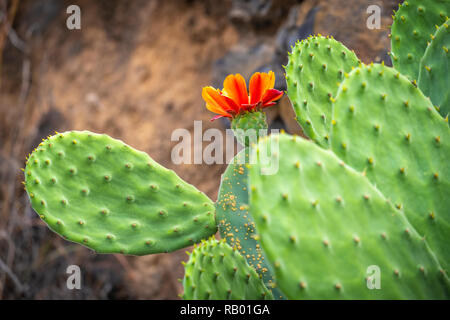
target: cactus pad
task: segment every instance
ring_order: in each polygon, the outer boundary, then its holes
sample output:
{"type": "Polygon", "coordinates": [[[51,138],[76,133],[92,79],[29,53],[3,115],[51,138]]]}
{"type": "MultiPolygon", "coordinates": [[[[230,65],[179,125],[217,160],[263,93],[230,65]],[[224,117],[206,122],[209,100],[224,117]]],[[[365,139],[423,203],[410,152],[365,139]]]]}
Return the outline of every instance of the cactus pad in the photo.
{"type": "Polygon", "coordinates": [[[450,261],[450,250],[448,250],[448,241],[450,237],[450,167],[448,159],[450,158],[450,131],[447,123],[439,114],[427,98],[405,77],[399,74],[397,70],[380,65],[372,65],[355,69],[342,83],[333,106],[333,127],[331,137],[332,151],[346,163],[359,171],[364,172],[372,183],[399,208],[403,210],[411,223],[422,236],[424,236],[446,270],[450,261]]]}
{"type": "Polygon", "coordinates": [[[297,120],[307,135],[321,146],[328,146],[328,141],[331,124],[331,114],[332,98],[336,95],[340,82],[344,79],[344,74],[350,72],[353,67],[357,67],[359,62],[355,54],[339,42],[331,38],[327,38],[320,36],[315,37],[310,37],[296,44],[289,57],[289,62],[286,67],[288,94],[297,116],[297,120]]]}
{"type": "Polygon", "coordinates": [[[393,66],[411,80],[418,80],[420,63],[421,59],[424,54],[427,47],[427,42],[431,40],[430,38],[435,32],[435,25],[441,26],[446,20],[450,10],[450,1],[446,0],[407,0],[402,3],[395,15],[391,30],[391,45],[393,66]]]}
{"type": "Polygon", "coordinates": [[[282,294],[273,288],[275,284],[269,265],[258,241],[254,239],[255,231],[255,227],[253,219],[249,211],[248,198],[248,170],[246,166],[248,158],[248,147],[236,155],[232,162],[228,166],[222,177],[218,198],[216,205],[216,219],[221,236],[232,248],[236,247],[242,256],[246,258],[248,264],[255,269],[276,299],[282,298],[282,294]]]}
{"type": "Polygon", "coordinates": [[[439,106],[439,111],[442,116],[445,117],[450,113],[450,99],[449,95],[450,81],[450,56],[449,52],[450,46],[450,30],[449,26],[450,22],[448,19],[436,32],[433,37],[433,39],[427,48],[421,61],[420,68],[418,85],[425,95],[430,97],[431,101],[435,106],[439,106]]]}
{"type": "Polygon", "coordinates": [[[180,179],[174,172],[163,167],[154,161],[145,153],[136,150],[120,141],[107,136],[84,131],[72,131],[54,135],[42,142],[28,158],[25,173],[25,186],[34,209],[51,229],[67,239],[84,245],[100,253],[120,253],[136,255],[171,251],[191,245],[215,233],[217,229],[214,214],[215,210],[214,205],[209,198],[194,187],[180,179]]]}
{"type": "Polygon", "coordinates": [[[248,265],[246,261],[239,253],[236,249],[232,249],[224,240],[218,241],[212,237],[198,246],[196,246],[192,252],[188,261],[185,265],[185,275],[183,281],[184,292],[183,299],[214,300],[223,299],[240,300],[264,300],[273,299],[271,292],[265,287],[255,270],[248,265]]]}
{"type": "Polygon", "coordinates": [[[279,287],[291,299],[449,299],[449,284],[448,279],[424,239],[415,231],[401,211],[397,209],[360,173],[347,166],[330,151],[322,148],[307,140],[282,134],[260,140],[256,152],[268,147],[271,139],[279,139],[279,152],[271,153],[272,161],[279,161],[279,171],[272,175],[261,175],[261,154],[258,162],[249,169],[251,210],[263,248],[273,266],[279,287]],[[379,268],[381,278],[380,289],[369,289],[368,282],[374,285],[376,281],[370,269],[374,266],[379,268]]]}

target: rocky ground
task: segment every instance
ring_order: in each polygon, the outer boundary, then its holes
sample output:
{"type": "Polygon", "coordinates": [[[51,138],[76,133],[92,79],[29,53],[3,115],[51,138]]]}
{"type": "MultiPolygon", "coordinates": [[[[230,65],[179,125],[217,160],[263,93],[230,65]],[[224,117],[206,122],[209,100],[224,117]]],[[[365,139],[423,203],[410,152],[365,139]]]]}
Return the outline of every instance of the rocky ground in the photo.
{"type": "MultiPolygon", "coordinates": [[[[31,209],[20,183],[24,158],[42,138],[56,131],[87,130],[106,133],[150,154],[156,161],[174,170],[183,178],[215,200],[224,165],[174,165],[170,159],[171,150],[175,143],[170,140],[173,130],[181,127],[193,131],[194,120],[203,120],[203,130],[214,127],[223,130],[229,125],[224,121],[209,122],[212,114],[207,111],[201,97],[201,87],[207,85],[220,86],[226,74],[239,72],[248,78],[255,71],[275,70],[277,77],[276,88],[285,89],[282,65],[287,63],[287,52],[295,41],[316,33],[333,36],[355,51],[363,62],[382,61],[389,64],[389,28],[392,11],[399,2],[392,0],[230,0],[224,1],[202,0],[96,0],[63,1],[59,0],[2,0],[0,4],[1,17],[14,18],[11,28],[0,18],[0,44],[4,48],[1,63],[0,85],[0,298],[118,299],[123,298],[156,299],[175,299],[182,289],[177,280],[184,273],[179,261],[187,259],[184,249],[174,253],[140,257],[125,257],[118,255],[96,255],[86,248],[66,242],[48,230],[31,209]],[[84,274],[82,290],[67,291],[65,268],[71,264],[80,265],[84,274]],[[66,7],[71,4],[79,5],[82,12],[82,29],[69,31],[66,27],[66,7]],[[367,7],[373,4],[379,5],[382,10],[381,30],[369,30],[366,25],[367,7]],[[15,3],[19,4],[14,15],[10,9],[15,3]]],[[[292,133],[301,133],[286,97],[268,112],[272,128],[283,128],[292,133]]]]}

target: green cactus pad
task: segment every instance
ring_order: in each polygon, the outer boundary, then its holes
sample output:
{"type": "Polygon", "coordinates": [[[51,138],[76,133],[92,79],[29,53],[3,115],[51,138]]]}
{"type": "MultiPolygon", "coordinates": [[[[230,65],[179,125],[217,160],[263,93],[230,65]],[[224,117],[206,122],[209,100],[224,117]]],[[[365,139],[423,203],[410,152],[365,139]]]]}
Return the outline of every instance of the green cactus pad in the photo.
{"type": "Polygon", "coordinates": [[[274,268],[277,281],[282,291],[291,299],[449,299],[449,281],[427,244],[410,224],[402,212],[398,210],[360,173],[347,166],[330,151],[304,139],[283,134],[261,139],[254,152],[258,154],[258,161],[249,168],[250,194],[250,207],[263,248],[274,268]],[[268,158],[279,163],[279,171],[272,175],[263,175],[264,149],[270,149],[268,158]],[[380,272],[380,289],[369,289],[368,283],[376,285],[376,276],[370,268],[378,268],[380,272]],[[279,142],[279,152],[270,152],[271,139],[279,142]]]}
{"type": "Polygon", "coordinates": [[[448,19],[436,32],[421,61],[420,68],[418,85],[425,95],[430,97],[432,102],[435,106],[439,106],[439,111],[442,116],[445,117],[450,113],[450,99],[449,95],[450,81],[450,56],[449,52],[450,46],[450,30],[449,26],[450,22],[448,19]]]}
{"type": "Polygon", "coordinates": [[[107,136],[84,131],[72,131],[51,136],[40,144],[28,158],[25,173],[25,185],[33,208],[48,225],[51,229],[68,240],[82,244],[100,253],[120,253],[136,255],[173,251],[193,244],[215,233],[217,229],[214,214],[215,210],[214,205],[209,198],[194,187],[180,179],[174,172],[163,167],[154,161],[145,153],[136,150],[120,141],[107,136]]]}
{"type": "Polygon", "coordinates": [[[256,143],[261,133],[264,135],[266,134],[268,126],[266,120],[266,116],[264,112],[257,110],[258,111],[246,112],[237,115],[232,119],[231,124],[231,128],[236,138],[241,145],[248,147],[252,143],[256,143]]]}
{"type": "Polygon", "coordinates": [[[224,240],[218,241],[211,237],[208,241],[204,241],[199,246],[195,246],[188,261],[185,265],[185,275],[183,281],[184,292],[183,299],[194,300],[269,300],[274,298],[271,293],[265,286],[254,269],[249,266],[244,258],[239,253],[236,249],[232,249],[224,240]]]}
{"type": "Polygon", "coordinates": [[[355,69],[342,83],[337,95],[333,110],[334,123],[331,138],[331,146],[336,155],[358,171],[365,172],[370,181],[388,198],[397,206],[403,210],[411,223],[422,236],[426,237],[429,244],[438,257],[443,267],[448,271],[450,260],[450,252],[448,245],[450,237],[450,130],[447,123],[439,114],[427,98],[405,77],[399,74],[397,70],[381,65],[372,65],[355,69]]]}
{"type": "Polygon", "coordinates": [[[395,15],[391,30],[391,41],[392,59],[394,67],[411,80],[418,80],[420,63],[427,47],[427,42],[431,41],[431,37],[435,32],[435,26],[441,26],[446,20],[450,10],[450,1],[446,0],[409,0],[402,3],[395,15]]]}
{"type": "Polygon", "coordinates": [[[236,155],[223,174],[216,204],[216,218],[221,237],[232,247],[237,248],[241,255],[246,258],[248,264],[255,269],[276,299],[282,299],[284,295],[273,287],[276,285],[267,260],[261,248],[259,241],[254,239],[255,231],[254,221],[249,212],[248,199],[248,170],[246,164],[248,164],[248,147],[236,155]]]}
{"type": "Polygon", "coordinates": [[[338,90],[339,84],[344,78],[344,74],[350,72],[353,67],[357,67],[359,62],[355,54],[339,42],[331,38],[327,38],[320,36],[310,37],[296,44],[289,57],[289,62],[286,67],[286,75],[288,95],[292,103],[297,116],[297,120],[307,135],[321,146],[328,146],[328,141],[331,123],[331,114],[332,98],[334,98],[338,90]]]}

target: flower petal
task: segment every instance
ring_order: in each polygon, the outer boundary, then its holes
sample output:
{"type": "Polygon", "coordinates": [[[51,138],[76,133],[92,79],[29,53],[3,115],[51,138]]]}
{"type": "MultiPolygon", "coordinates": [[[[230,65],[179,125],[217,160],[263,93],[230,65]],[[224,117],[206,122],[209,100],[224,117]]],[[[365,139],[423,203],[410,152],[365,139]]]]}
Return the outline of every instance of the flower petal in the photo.
{"type": "Polygon", "coordinates": [[[269,104],[272,105],[273,101],[279,100],[282,97],[283,93],[284,92],[274,89],[268,89],[264,94],[262,101],[263,106],[269,106],[269,104]]]}
{"type": "Polygon", "coordinates": [[[250,104],[254,104],[261,101],[266,91],[273,88],[275,83],[275,75],[273,71],[269,71],[268,73],[260,72],[255,73],[250,80],[250,85],[249,83],[250,91],[250,104]]]}
{"type": "Polygon", "coordinates": [[[257,72],[252,75],[252,76],[249,83],[250,103],[250,104],[254,104],[260,101],[263,93],[262,89],[263,90],[262,86],[263,86],[261,72],[257,72]]]}
{"type": "Polygon", "coordinates": [[[222,96],[228,105],[230,109],[226,111],[232,111],[239,114],[240,106],[234,102],[234,100],[233,100],[227,96],[223,95],[222,96]]]}
{"type": "Polygon", "coordinates": [[[269,102],[269,103],[262,105],[261,109],[262,108],[266,108],[271,106],[276,105],[276,102],[269,102]]]}
{"type": "Polygon", "coordinates": [[[240,74],[234,75],[228,75],[224,81],[224,93],[230,98],[239,106],[243,104],[248,104],[248,95],[245,80],[240,74]]]}
{"type": "Polygon", "coordinates": [[[211,122],[219,118],[226,117],[230,117],[231,119],[231,116],[229,115],[217,115],[210,119],[211,122]]]}
{"type": "Polygon", "coordinates": [[[234,105],[230,105],[230,99],[223,96],[219,90],[212,87],[204,87],[202,91],[202,96],[206,103],[207,109],[215,113],[223,115],[229,115],[228,111],[232,110],[233,111],[238,107],[234,105]]]}
{"type": "Polygon", "coordinates": [[[261,74],[263,81],[263,87],[262,85],[263,92],[263,96],[265,92],[266,91],[270,89],[273,89],[275,82],[275,75],[273,71],[269,71],[268,73],[263,73],[261,74]]]}

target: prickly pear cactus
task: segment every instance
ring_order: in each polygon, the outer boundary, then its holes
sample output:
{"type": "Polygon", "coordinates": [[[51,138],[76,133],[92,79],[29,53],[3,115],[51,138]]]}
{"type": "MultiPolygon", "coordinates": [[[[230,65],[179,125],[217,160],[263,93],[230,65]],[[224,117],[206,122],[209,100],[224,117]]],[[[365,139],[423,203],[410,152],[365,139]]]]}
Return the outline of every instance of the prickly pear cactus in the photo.
{"type": "Polygon", "coordinates": [[[431,41],[431,37],[435,32],[435,25],[439,26],[443,24],[448,17],[450,9],[450,0],[408,0],[400,4],[398,10],[395,14],[391,30],[391,45],[393,66],[411,80],[417,80],[419,75],[420,63],[427,47],[427,42],[431,41]]]}
{"type": "Polygon", "coordinates": [[[216,218],[221,236],[233,248],[237,248],[241,255],[246,258],[248,264],[255,269],[262,279],[268,289],[273,292],[275,299],[280,299],[284,297],[281,292],[274,288],[276,284],[271,271],[270,267],[259,242],[253,237],[256,235],[254,221],[249,211],[248,192],[248,171],[247,167],[249,155],[248,154],[249,150],[246,148],[236,155],[232,162],[228,166],[222,177],[218,198],[216,204],[216,218]]]}
{"type": "Polygon", "coordinates": [[[421,235],[425,237],[445,269],[449,271],[450,253],[447,240],[450,236],[450,167],[448,159],[450,158],[450,130],[447,123],[439,114],[427,98],[405,77],[399,74],[397,70],[381,65],[374,65],[356,68],[342,83],[333,106],[333,124],[331,143],[332,151],[346,163],[359,171],[364,172],[372,183],[399,208],[403,210],[411,223],[421,235]]]}
{"type": "Polygon", "coordinates": [[[174,172],[163,167],[154,161],[145,153],[136,150],[120,141],[107,136],[84,131],[72,131],[54,135],[43,141],[28,158],[25,170],[25,185],[33,208],[51,229],[67,239],[81,244],[101,253],[120,253],[136,255],[171,251],[189,246],[215,233],[217,229],[214,214],[215,210],[214,205],[209,198],[194,187],[180,179],[174,172]]]}
{"type": "Polygon", "coordinates": [[[428,95],[435,106],[438,106],[440,114],[445,118],[450,112],[450,98],[449,94],[450,82],[450,56],[449,52],[450,46],[450,27],[449,29],[450,20],[447,20],[436,32],[426,50],[424,55],[421,60],[420,67],[418,86],[427,97],[428,95]]]}
{"type": "Polygon", "coordinates": [[[236,138],[241,145],[247,147],[253,143],[256,143],[261,133],[265,134],[265,131],[261,132],[260,130],[267,130],[268,126],[267,125],[265,112],[261,111],[253,111],[251,112],[245,112],[237,115],[232,119],[231,123],[231,127],[236,138]]]}
{"type": "Polygon", "coordinates": [[[321,146],[328,147],[329,134],[331,127],[331,109],[332,101],[338,90],[339,84],[344,78],[344,74],[350,72],[353,67],[357,67],[359,62],[354,52],[350,51],[341,43],[331,38],[319,36],[314,36],[297,43],[289,57],[289,62],[286,67],[286,77],[288,92],[290,98],[297,116],[297,120],[307,135],[321,146]]]}
{"type": "Polygon", "coordinates": [[[321,148],[307,140],[286,135],[272,136],[261,140],[253,151],[258,155],[258,162],[249,168],[251,214],[254,218],[264,251],[273,265],[279,286],[290,299],[446,299],[450,298],[448,279],[424,239],[419,235],[400,210],[396,209],[369,181],[365,176],[346,165],[330,151],[321,148]],[[259,150],[268,149],[272,139],[279,141],[279,152],[269,154],[273,161],[279,161],[279,171],[272,175],[260,175],[263,166],[259,150]],[[380,289],[376,290],[376,275],[371,272],[378,269],[381,278],[380,289]]]}
{"type": "Polygon", "coordinates": [[[202,242],[199,246],[195,246],[185,266],[185,275],[183,281],[184,292],[183,299],[215,300],[221,299],[236,300],[266,300],[273,299],[272,293],[266,287],[253,268],[248,265],[246,261],[239,253],[236,249],[232,249],[224,240],[218,241],[212,237],[208,240],[202,242]]]}

